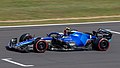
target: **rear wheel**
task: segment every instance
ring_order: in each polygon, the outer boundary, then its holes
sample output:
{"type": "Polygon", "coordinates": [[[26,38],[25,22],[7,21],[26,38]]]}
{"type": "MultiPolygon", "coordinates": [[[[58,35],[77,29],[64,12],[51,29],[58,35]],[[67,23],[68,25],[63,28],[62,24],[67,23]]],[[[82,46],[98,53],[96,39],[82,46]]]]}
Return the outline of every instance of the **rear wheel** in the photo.
{"type": "Polygon", "coordinates": [[[94,45],[93,46],[94,50],[103,51],[105,51],[109,48],[110,44],[109,46],[109,41],[107,39],[103,38],[99,38],[94,41],[94,45]]]}
{"type": "Polygon", "coordinates": [[[47,42],[43,40],[36,40],[33,46],[33,50],[38,53],[43,53],[47,50],[48,46],[47,42]]]}
{"type": "Polygon", "coordinates": [[[27,40],[32,39],[32,35],[29,34],[31,33],[26,33],[22,35],[21,36],[19,40],[19,42],[22,42],[27,40]]]}

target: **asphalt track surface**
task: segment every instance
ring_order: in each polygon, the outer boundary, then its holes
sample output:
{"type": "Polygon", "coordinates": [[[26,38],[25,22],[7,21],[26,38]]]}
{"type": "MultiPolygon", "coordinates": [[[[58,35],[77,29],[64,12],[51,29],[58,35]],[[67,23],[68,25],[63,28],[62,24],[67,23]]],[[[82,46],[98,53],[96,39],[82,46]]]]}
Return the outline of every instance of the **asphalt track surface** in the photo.
{"type": "Polygon", "coordinates": [[[78,31],[91,32],[92,30],[96,30],[100,27],[101,28],[105,28],[120,32],[120,23],[108,23],[104,24],[87,24],[83,25],[83,24],[76,25],[54,26],[47,26],[35,27],[31,27],[13,28],[6,28],[0,29],[0,68],[24,68],[24,67],[14,64],[1,60],[7,58],[12,58],[13,61],[28,65],[35,65],[27,68],[120,68],[120,35],[118,34],[113,34],[113,38],[110,44],[111,45],[109,49],[106,51],[79,51],[65,52],[47,51],[44,53],[32,53],[34,52],[28,53],[22,53],[11,51],[7,51],[5,48],[9,41],[12,37],[20,37],[20,35],[27,32],[28,33],[35,34],[37,36],[46,36],[46,34],[53,31],[57,31],[62,32],[63,30],[66,26],[69,27],[74,28],[80,30],[78,31]]]}

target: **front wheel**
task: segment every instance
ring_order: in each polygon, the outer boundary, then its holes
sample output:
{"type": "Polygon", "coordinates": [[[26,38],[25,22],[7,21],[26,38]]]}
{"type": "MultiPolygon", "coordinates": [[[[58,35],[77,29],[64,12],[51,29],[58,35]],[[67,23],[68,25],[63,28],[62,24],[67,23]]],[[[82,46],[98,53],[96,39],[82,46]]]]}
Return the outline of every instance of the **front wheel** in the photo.
{"type": "Polygon", "coordinates": [[[36,40],[33,46],[33,48],[34,52],[41,53],[43,53],[47,50],[48,46],[47,42],[43,40],[36,40]]]}
{"type": "Polygon", "coordinates": [[[110,44],[109,46],[109,41],[107,39],[103,38],[99,38],[95,40],[94,43],[93,48],[96,50],[101,51],[105,51],[109,48],[110,44]]]}
{"type": "Polygon", "coordinates": [[[30,33],[26,33],[22,35],[21,36],[19,40],[19,42],[22,42],[27,40],[32,39],[32,35],[30,33]]]}

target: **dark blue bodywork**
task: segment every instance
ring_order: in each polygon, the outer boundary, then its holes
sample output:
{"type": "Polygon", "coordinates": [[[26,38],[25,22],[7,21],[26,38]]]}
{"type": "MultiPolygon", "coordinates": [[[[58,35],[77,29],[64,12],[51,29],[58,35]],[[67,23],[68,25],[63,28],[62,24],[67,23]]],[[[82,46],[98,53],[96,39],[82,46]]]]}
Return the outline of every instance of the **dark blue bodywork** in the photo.
{"type": "Polygon", "coordinates": [[[91,40],[96,38],[97,37],[87,34],[86,34],[82,32],[76,32],[72,34],[71,34],[66,38],[62,38],[63,41],[67,42],[71,42],[71,41],[75,42],[76,46],[80,47],[85,46],[88,40],[91,40]]]}
{"type": "Polygon", "coordinates": [[[78,48],[79,47],[85,46],[88,40],[95,39],[97,37],[95,36],[91,36],[93,35],[86,34],[82,32],[73,32],[75,33],[68,35],[70,36],[65,36],[60,34],[56,32],[52,32],[54,33],[50,33],[52,34],[56,33],[57,34],[61,37],[58,38],[58,40],[61,40],[67,43],[72,42],[74,42],[78,48]]]}
{"type": "Polygon", "coordinates": [[[68,35],[63,35],[65,34],[57,32],[53,32],[49,33],[46,37],[34,37],[30,39],[28,39],[24,41],[16,43],[12,43],[10,42],[8,46],[6,48],[18,49],[22,50],[20,48],[24,46],[32,45],[34,47],[35,42],[36,44],[36,40],[43,40],[48,43],[48,49],[51,49],[56,47],[59,48],[59,46],[65,48],[65,49],[68,48],[73,48],[74,50],[73,45],[76,49],[76,47],[84,47],[88,46],[89,41],[90,42],[89,46],[92,42],[93,45],[93,42],[96,47],[100,49],[100,44],[99,44],[102,40],[103,42],[103,47],[107,50],[108,46],[109,48],[109,43],[111,39],[112,35],[111,33],[106,31],[104,32],[102,31],[101,33],[100,31],[96,32],[96,34],[80,32],[79,31],[75,31],[68,35]],[[106,42],[108,41],[108,45],[107,43],[104,44],[104,40],[106,42]],[[105,44],[107,47],[105,48],[105,44]],[[102,34],[102,38],[101,36],[102,34]],[[72,46],[71,44],[72,42],[72,46]],[[99,35],[96,35],[97,34],[99,35]],[[57,45],[54,45],[55,44],[57,45]],[[70,47],[67,47],[68,46],[70,47]]]}
{"type": "MultiPolygon", "coordinates": [[[[56,34],[60,36],[56,39],[61,40],[67,43],[72,42],[74,42],[75,43],[77,47],[81,47],[85,46],[88,40],[96,39],[96,36],[91,36],[93,35],[86,34],[82,32],[73,32],[75,33],[68,35],[70,36],[64,36],[64,35],[57,32],[53,32],[51,33],[46,37],[42,37],[41,40],[52,40],[53,38],[49,36],[52,34],[56,34]]],[[[22,42],[17,43],[16,46],[21,46],[30,44],[34,41],[36,41],[34,40],[38,38],[36,37],[33,38],[22,42]]]]}

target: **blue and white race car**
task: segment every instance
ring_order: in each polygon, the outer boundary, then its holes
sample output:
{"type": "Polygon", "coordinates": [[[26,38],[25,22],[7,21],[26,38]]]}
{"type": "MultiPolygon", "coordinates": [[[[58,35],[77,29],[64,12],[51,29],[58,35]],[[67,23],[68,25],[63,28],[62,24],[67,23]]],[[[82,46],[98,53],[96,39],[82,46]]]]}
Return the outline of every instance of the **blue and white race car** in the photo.
{"type": "Polygon", "coordinates": [[[7,50],[13,50],[23,52],[28,52],[33,51],[39,53],[43,53],[47,50],[56,51],[54,50],[58,51],[56,50],[63,51],[79,50],[90,50],[105,51],[109,48],[110,44],[110,41],[112,37],[112,33],[106,30],[107,29],[102,29],[100,28],[96,31],[91,32],[93,33],[84,32],[80,32],[76,30],[72,29],[74,30],[70,30],[66,35],[66,30],[65,33],[53,32],[49,33],[46,37],[31,37],[33,36],[28,33],[21,35],[20,40],[19,38],[19,42],[17,42],[17,38],[12,38],[9,43],[6,47],[7,50]]]}

